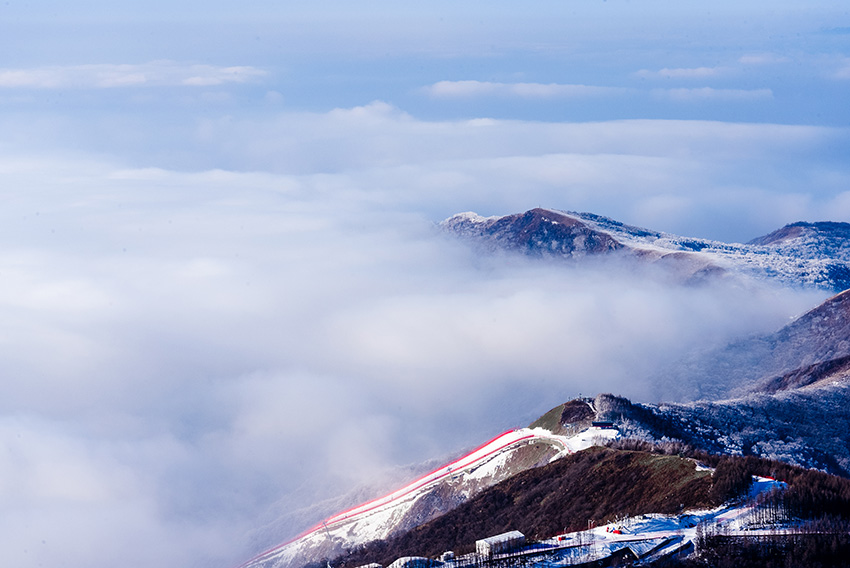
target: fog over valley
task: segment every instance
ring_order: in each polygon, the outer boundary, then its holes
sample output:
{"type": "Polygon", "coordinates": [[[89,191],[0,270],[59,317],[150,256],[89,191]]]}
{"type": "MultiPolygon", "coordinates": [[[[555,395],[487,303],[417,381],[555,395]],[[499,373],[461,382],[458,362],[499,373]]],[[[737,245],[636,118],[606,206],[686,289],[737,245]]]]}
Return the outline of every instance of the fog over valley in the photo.
{"type": "MultiPolygon", "coordinates": [[[[185,543],[187,525],[195,538],[225,544],[252,530],[271,504],[286,496],[288,507],[305,506],[379,477],[386,468],[449,455],[508,428],[524,425],[558,400],[607,390],[646,401],[657,394],[647,381],[655,367],[691,350],[755,332],[772,331],[825,298],[825,292],[788,289],[736,278],[688,288],[666,277],[606,258],[579,265],[503,254],[486,255],[440,231],[432,219],[413,210],[432,208],[430,192],[383,189],[379,201],[347,174],[312,176],[214,171],[187,173],[158,169],[119,169],[109,163],[6,162],[8,199],[2,256],[5,340],[1,347],[9,379],[2,384],[3,431],[9,445],[7,499],[38,528],[17,522],[7,527],[19,542],[38,532],[60,550],[67,540],[120,550],[144,536],[172,545],[147,554],[195,553],[185,543]],[[127,519],[140,525],[128,535],[127,519]]],[[[501,185],[486,188],[499,202],[501,185]]]]}
{"type": "Polygon", "coordinates": [[[0,357],[0,551],[8,566],[133,567],[237,566],[260,548],[282,542],[348,503],[343,497],[393,488],[430,464],[441,463],[576,396],[610,392],[648,403],[683,397],[652,381],[656,371],[690,353],[779,328],[826,299],[831,292],[733,275],[686,286],[656,266],[638,267],[614,255],[574,262],[480,249],[440,229],[439,222],[460,211],[502,216],[539,207],[590,212],[648,229],[729,242],[745,242],[796,221],[850,221],[850,118],[843,106],[850,79],[846,7],[818,1],[800,15],[793,3],[772,8],[759,26],[748,19],[759,11],[723,1],[709,20],[701,10],[651,2],[652,28],[693,31],[693,45],[675,31],[656,37],[628,23],[637,7],[619,0],[572,8],[534,1],[526,13],[504,3],[412,9],[378,3],[356,11],[333,1],[316,8],[251,1],[241,14],[219,3],[117,8],[92,0],[73,13],[51,1],[52,17],[16,1],[0,9],[0,47],[9,54],[0,67],[0,357]]]}

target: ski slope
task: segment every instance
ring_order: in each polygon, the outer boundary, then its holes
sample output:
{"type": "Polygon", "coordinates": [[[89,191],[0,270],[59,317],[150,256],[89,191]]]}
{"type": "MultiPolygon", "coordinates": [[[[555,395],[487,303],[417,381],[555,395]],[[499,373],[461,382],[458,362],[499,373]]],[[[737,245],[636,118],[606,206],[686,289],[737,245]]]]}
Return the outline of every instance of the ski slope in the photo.
{"type": "Polygon", "coordinates": [[[323,543],[336,539],[344,539],[348,545],[358,544],[385,537],[392,528],[394,523],[407,512],[419,496],[423,495],[440,483],[459,475],[485,477],[504,464],[512,451],[523,445],[536,442],[550,443],[560,450],[553,459],[587,448],[605,439],[610,439],[619,435],[616,430],[591,428],[571,437],[556,435],[542,428],[525,428],[505,432],[474,450],[389,494],[336,514],[317,524],[293,539],[263,552],[242,564],[237,568],[269,568],[288,565],[290,561],[312,548],[319,549],[323,543]]]}

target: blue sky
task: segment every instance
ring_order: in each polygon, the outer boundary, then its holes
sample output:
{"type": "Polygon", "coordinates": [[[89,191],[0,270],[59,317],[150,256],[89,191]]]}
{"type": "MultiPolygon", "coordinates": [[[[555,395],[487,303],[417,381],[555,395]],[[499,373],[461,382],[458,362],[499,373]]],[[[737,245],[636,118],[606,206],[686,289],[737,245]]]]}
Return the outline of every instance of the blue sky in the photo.
{"type": "MultiPolygon", "coordinates": [[[[731,178],[776,169],[787,182],[757,188],[785,199],[809,200],[811,206],[774,212],[746,211],[755,217],[745,224],[736,215],[739,205],[723,201],[685,213],[675,208],[667,216],[642,214],[638,207],[618,207],[614,199],[576,200],[556,193],[542,199],[529,187],[532,199],[502,203],[495,196],[481,213],[501,214],[543,203],[565,209],[588,209],[632,223],[690,235],[744,241],[791,221],[823,219],[837,210],[833,202],[842,192],[846,172],[849,70],[847,8],[840,2],[799,3],[723,2],[705,5],[665,2],[533,2],[520,9],[509,3],[429,4],[426,8],[388,2],[351,6],[345,3],[145,3],[9,3],[0,6],[0,48],[4,54],[0,85],[5,147],[15,150],[92,152],[130,166],[175,169],[276,169],[269,159],[238,157],[233,139],[209,137],[208,126],[225,119],[249,136],[275,146],[275,133],[248,131],[286,116],[317,116],[336,110],[388,104],[402,116],[427,124],[460,124],[466,120],[484,118],[538,125],[654,119],[819,127],[823,141],[789,148],[767,169],[741,167],[750,159],[743,148],[731,178]],[[824,171],[835,172],[832,185],[824,180],[824,171]]],[[[454,205],[423,203],[419,210],[434,222],[459,209],[483,206],[461,196],[454,205]]],[[[564,147],[554,144],[530,152],[561,153],[564,147]]],[[[583,153],[607,151],[590,139],[583,153]]],[[[347,149],[337,148],[336,163],[348,163],[347,149]]],[[[315,172],[337,174],[330,165],[315,172]]],[[[278,173],[303,173],[304,167],[282,171],[278,173]]],[[[760,153],[759,141],[747,146],[760,153]]]]}
{"type": "MultiPolygon", "coordinates": [[[[601,120],[617,118],[696,118],[745,121],[847,125],[847,110],[840,103],[847,81],[845,9],[839,2],[813,4],[722,3],[699,7],[685,2],[534,2],[519,10],[509,5],[470,3],[461,7],[433,5],[415,9],[394,2],[360,6],[288,3],[233,5],[184,5],[156,7],[108,3],[87,5],[55,3],[8,3],[3,19],[4,66],[15,69],[94,64],[145,64],[165,60],[187,65],[250,66],[265,73],[262,78],[230,91],[243,113],[268,91],[280,92],[288,108],[310,110],[362,105],[377,99],[389,102],[424,118],[451,118],[480,115],[537,120],[601,120]],[[606,96],[556,93],[523,96],[504,91],[499,95],[428,96],[427,86],[442,81],[582,85],[615,89],[606,96]]],[[[103,100],[74,92],[64,94],[68,106],[103,100]]],[[[125,103],[131,91],[106,97],[105,104],[125,103]]]]}
{"type": "Polygon", "coordinates": [[[824,295],[752,284],[683,289],[612,266],[582,270],[481,257],[434,232],[434,223],[462,210],[504,215],[538,206],[595,212],[632,224],[693,236],[745,241],[797,220],[850,221],[850,16],[845,2],[438,2],[419,7],[400,2],[0,2],[0,355],[6,375],[0,389],[0,546],[7,562],[20,566],[231,566],[313,522],[321,509],[292,513],[369,481],[392,483],[403,465],[446,456],[527,421],[578,392],[611,391],[644,400],[653,396],[652,368],[694,347],[774,328],[821,300],[824,295]]]}
{"type": "MultiPolygon", "coordinates": [[[[761,168],[750,167],[750,151],[769,161],[770,155],[758,138],[715,166],[724,182],[709,182],[718,196],[737,194],[738,190],[776,194],[781,202],[796,201],[797,205],[767,212],[756,206],[742,210],[739,198],[712,200],[708,188],[679,188],[658,187],[655,199],[682,203],[664,215],[646,203],[630,203],[631,188],[622,187],[628,207],[609,198],[574,199],[566,182],[549,188],[527,187],[528,200],[511,191],[507,202],[495,187],[491,199],[477,200],[460,194],[452,204],[421,200],[416,210],[434,222],[460,209],[479,208],[484,214],[502,214],[541,204],[564,209],[587,209],[632,223],[690,235],[744,241],[792,221],[847,217],[836,201],[845,189],[850,66],[846,7],[839,2],[803,3],[721,2],[705,7],[690,3],[613,1],[609,2],[534,2],[519,9],[509,3],[468,3],[416,7],[392,2],[357,5],[317,3],[175,4],[156,6],[139,3],[9,3],[2,6],[0,93],[5,147],[14,151],[88,152],[133,167],[159,167],[183,171],[218,168],[305,174],[305,163],[286,169],[272,151],[282,135],[262,127],[276,121],[325,120],[336,109],[392,107],[397,127],[411,122],[462,130],[467,120],[485,118],[507,125],[525,124],[527,140],[504,140],[515,147],[500,154],[563,154],[564,143],[538,144],[534,126],[655,119],[660,130],[674,121],[691,121],[695,135],[708,123],[809,126],[821,133],[801,145],[797,138],[761,168]],[[249,140],[237,141],[234,130],[209,130],[225,121],[249,140]],[[266,147],[246,157],[245,145],[266,147]]],[[[333,164],[350,164],[350,148],[332,146],[311,172],[336,175],[333,164]]],[[[588,155],[608,152],[604,145],[588,138],[583,149],[572,143],[567,150],[588,155]]],[[[309,146],[312,128],[286,134],[291,144],[303,134],[309,146]]],[[[396,149],[411,145],[410,137],[399,132],[396,149]]],[[[389,137],[375,127],[372,141],[389,137]]]]}

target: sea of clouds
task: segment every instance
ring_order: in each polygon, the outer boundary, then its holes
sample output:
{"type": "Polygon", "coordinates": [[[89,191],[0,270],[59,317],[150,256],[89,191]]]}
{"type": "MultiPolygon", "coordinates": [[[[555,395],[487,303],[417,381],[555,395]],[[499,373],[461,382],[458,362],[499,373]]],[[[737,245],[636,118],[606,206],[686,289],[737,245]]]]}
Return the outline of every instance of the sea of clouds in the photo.
{"type": "MultiPolygon", "coordinates": [[[[690,349],[774,328],[822,300],[825,295],[729,278],[711,285],[684,287],[649,272],[638,274],[609,261],[576,266],[503,255],[489,256],[440,232],[435,223],[458,211],[509,214],[538,206],[603,213],[627,222],[693,235],[746,240],[795,220],[850,219],[847,169],[825,150],[848,142],[845,130],[821,127],[647,120],[588,123],[548,123],[502,120],[426,121],[380,102],[322,113],[280,112],[261,120],[249,117],[198,120],[177,125],[173,139],[130,119],[136,130],[108,131],[119,153],[54,144],[80,123],[35,124],[28,130],[7,116],[8,137],[0,163],[3,204],[0,222],[0,351],[5,377],[0,386],[0,547],[9,566],[227,566],[297,532],[326,511],[294,512],[364,485],[399,479],[398,467],[448,456],[530,420],[572,396],[609,391],[642,400],[658,394],[645,377],[690,349]]],[[[96,122],[83,127],[105,133],[108,126],[96,122]]]]}
{"type": "Polygon", "coordinates": [[[850,221],[850,143],[846,103],[850,65],[845,5],[828,0],[798,6],[766,1],[696,4],[660,2],[404,3],[161,1],[138,3],[85,1],[0,4],[0,362],[0,549],[4,565],[23,568],[232,567],[356,500],[390,488],[426,467],[528,422],[571,397],[609,391],[652,403],[669,395],[646,377],[687,351],[778,328],[824,299],[826,294],[731,278],[688,288],[662,275],[604,260],[579,266],[482,252],[438,230],[439,221],[463,210],[498,216],[540,207],[599,213],[626,223],[696,237],[743,242],[798,220],[850,221]]]}

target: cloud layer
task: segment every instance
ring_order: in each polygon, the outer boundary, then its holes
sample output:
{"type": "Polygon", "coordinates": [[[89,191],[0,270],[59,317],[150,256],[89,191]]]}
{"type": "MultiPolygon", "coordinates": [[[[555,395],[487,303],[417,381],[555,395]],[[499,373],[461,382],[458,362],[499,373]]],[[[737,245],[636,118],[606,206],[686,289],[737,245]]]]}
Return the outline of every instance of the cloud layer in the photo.
{"type": "MultiPolygon", "coordinates": [[[[604,212],[629,221],[693,222],[711,212],[713,226],[753,215],[774,229],[782,220],[848,206],[845,169],[827,160],[796,172],[797,177],[820,180],[822,192],[796,193],[772,179],[746,176],[753,163],[782,175],[846,136],[836,129],[669,121],[552,124],[489,120],[424,122],[382,103],[324,113],[283,113],[259,122],[248,118],[198,122],[182,149],[233,168],[181,172],[58,153],[8,155],[0,161],[5,205],[0,226],[3,340],[0,350],[9,379],[0,386],[0,438],[9,451],[0,460],[6,518],[1,545],[18,564],[210,566],[234,563],[322,516],[311,503],[343,493],[366,480],[386,479],[391,467],[446,455],[510,427],[521,426],[568,397],[607,390],[646,400],[664,396],[642,377],[687,349],[754,331],[774,329],[822,296],[732,282],[706,288],[680,288],[659,277],[605,262],[580,269],[505,256],[485,257],[436,231],[433,222],[462,209],[504,214],[539,205],[604,212]]],[[[129,153],[137,161],[151,160],[149,153],[129,153]]]]}
{"type": "Polygon", "coordinates": [[[659,230],[727,240],[748,240],[794,220],[850,220],[848,57],[839,24],[846,8],[815,1],[801,7],[724,1],[709,6],[670,2],[510,3],[274,3],[161,2],[137,4],[84,0],[78,3],[0,4],[0,271],[0,504],[0,545],[6,565],[83,568],[234,565],[341,507],[353,487],[396,483],[424,459],[441,459],[507,428],[521,426],[568,397],[608,390],[645,400],[666,396],[645,379],[654,367],[691,348],[779,326],[823,296],[733,280],[702,288],[673,286],[665,277],[603,262],[579,268],[482,254],[437,232],[433,223],[461,210],[504,215],[538,206],[590,211],[659,230]]]}
{"type": "Polygon", "coordinates": [[[248,66],[223,67],[210,65],[189,65],[168,61],[155,61],[144,64],[96,64],[65,66],[51,66],[13,69],[9,68],[0,68],[0,89],[97,89],[178,86],[197,87],[209,87],[227,84],[252,82],[266,75],[266,71],[248,66]]]}
{"type": "MultiPolygon", "coordinates": [[[[667,120],[634,120],[581,123],[548,123],[489,119],[430,121],[417,119],[384,102],[321,113],[277,112],[262,117],[178,118],[166,127],[147,129],[142,122],[125,119],[118,130],[112,117],[55,124],[5,122],[5,131],[21,133],[16,148],[45,144],[45,140],[83,139],[93,152],[117,151],[138,163],[159,163],[167,168],[226,169],[258,172],[251,177],[262,186],[278,183],[281,189],[297,197],[332,195],[337,209],[360,208],[363,201],[420,215],[435,221],[462,210],[476,210],[482,214],[506,214],[542,205],[601,213],[630,223],[676,233],[743,242],[797,220],[846,219],[848,167],[842,158],[850,140],[845,129],[806,126],[667,120]]],[[[165,170],[143,169],[113,174],[136,179],[136,184],[155,183],[165,170]]],[[[197,175],[224,185],[236,173],[218,172],[197,175]]]]}
{"type": "Polygon", "coordinates": [[[588,97],[622,94],[627,93],[628,89],[584,85],[525,83],[501,83],[466,80],[464,81],[441,81],[425,88],[424,92],[433,97],[440,98],[468,98],[484,96],[500,96],[536,99],[588,97]]]}
{"type": "Polygon", "coordinates": [[[726,102],[741,101],[751,101],[764,100],[773,98],[773,93],[771,89],[720,89],[708,87],[702,87],[700,88],[678,88],[653,91],[655,95],[664,98],[668,98],[675,101],[722,101],[726,102]]]}

